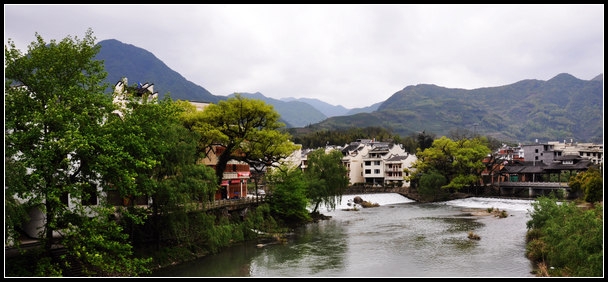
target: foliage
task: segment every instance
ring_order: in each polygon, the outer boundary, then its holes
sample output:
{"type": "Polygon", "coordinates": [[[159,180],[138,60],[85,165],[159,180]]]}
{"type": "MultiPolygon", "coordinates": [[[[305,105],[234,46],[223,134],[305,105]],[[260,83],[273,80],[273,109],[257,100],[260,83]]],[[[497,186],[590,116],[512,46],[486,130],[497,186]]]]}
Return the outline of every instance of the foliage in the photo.
{"type": "Polygon", "coordinates": [[[173,229],[180,222],[162,220],[162,215],[178,216],[183,213],[201,208],[208,198],[215,193],[217,180],[212,168],[197,163],[200,153],[197,149],[200,134],[183,126],[183,115],[187,110],[183,103],[174,102],[168,95],[160,101],[137,96],[137,92],[128,87],[126,93],[114,93],[127,98],[128,102],[122,110],[122,116],[109,119],[106,129],[109,136],[121,136],[121,138],[112,140],[113,153],[102,169],[106,182],[111,183],[121,196],[131,199],[130,204],[132,208],[123,210],[124,216],[131,220],[124,222],[127,230],[132,230],[135,224],[141,224],[147,216],[151,216],[154,227],[150,229],[155,242],[158,249],[161,245],[161,232],[173,229]],[[149,198],[150,213],[135,212],[135,200],[139,197],[149,198]]]}
{"type": "MultiPolygon", "coordinates": [[[[106,277],[130,275],[136,276],[150,273],[149,264],[152,260],[151,258],[134,258],[132,247],[130,243],[128,234],[124,233],[121,226],[114,220],[110,220],[113,209],[107,209],[103,213],[91,218],[86,218],[81,222],[80,226],[70,226],[62,231],[63,235],[61,241],[62,245],[66,248],[70,250],[70,255],[78,258],[78,264],[82,264],[82,273],[88,276],[99,276],[106,277]],[[123,263],[115,263],[118,261],[123,263]]],[[[75,267],[66,261],[65,268],[75,267]]]]}
{"type": "Polygon", "coordinates": [[[447,184],[447,179],[440,173],[436,171],[430,171],[422,175],[419,180],[418,192],[425,200],[430,201],[434,201],[438,199],[442,199],[445,195],[445,191],[440,188],[447,184]]]}
{"type": "Polygon", "coordinates": [[[528,230],[526,251],[529,258],[554,268],[549,271],[550,276],[596,277],[603,275],[603,205],[596,205],[590,209],[584,209],[577,206],[575,202],[558,202],[554,196],[541,196],[532,205],[533,209],[530,213],[531,218],[527,223],[528,230]]]}
{"type": "Polygon", "coordinates": [[[304,174],[308,182],[308,188],[307,197],[313,207],[312,213],[316,213],[320,205],[323,204],[330,210],[335,209],[336,204],[340,203],[343,194],[348,185],[349,181],[346,168],[342,163],[342,153],[337,150],[331,150],[327,152],[322,148],[310,152],[307,156],[307,166],[305,169],[304,174]]]}
{"type": "Polygon", "coordinates": [[[344,145],[359,139],[375,139],[384,142],[392,141],[399,144],[402,138],[398,135],[394,134],[388,129],[380,127],[348,127],[350,128],[332,130],[324,129],[319,130],[305,129],[291,128],[287,130],[293,137],[295,143],[301,144],[303,148],[315,148],[324,147],[328,144],[337,145],[344,145]]]}
{"type": "MultiPolygon", "coordinates": [[[[418,159],[412,166],[417,172],[410,177],[413,182],[418,182],[425,174],[433,172],[443,175],[448,182],[440,188],[450,191],[457,191],[463,188],[478,185],[481,172],[484,168],[483,159],[490,153],[490,149],[486,146],[487,142],[485,138],[463,139],[454,141],[444,136],[438,139],[434,140],[432,146],[423,151],[418,148],[417,155],[418,159]]],[[[426,178],[427,185],[435,185],[439,183],[436,176],[426,178]]],[[[435,187],[426,187],[427,190],[432,188],[435,187]]]]}
{"type": "Polygon", "coordinates": [[[583,192],[583,197],[585,201],[593,203],[594,202],[601,201],[603,198],[603,179],[602,175],[598,169],[594,167],[590,167],[587,171],[583,171],[578,173],[573,177],[569,178],[568,185],[573,193],[579,192],[583,192]]]}
{"type": "Polygon", "coordinates": [[[285,125],[279,121],[280,116],[271,106],[260,100],[244,98],[237,94],[233,97],[220,101],[216,104],[210,104],[203,111],[190,121],[194,130],[201,134],[201,147],[209,150],[220,143],[225,149],[218,157],[218,161],[215,168],[218,182],[222,179],[227,163],[231,160],[243,161],[253,166],[263,165],[268,166],[290,155],[298,146],[291,142],[289,134],[278,130],[285,125]]]}
{"type": "MultiPolygon", "coordinates": [[[[10,38],[5,50],[5,160],[16,167],[7,175],[6,196],[18,198],[24,203],[24,207],[40,209],[44,214],[45,221],[41,235],[45,252],[38,262],[36,276],[61,275],[61,266],[67,262],[66,255],[57,262],[50,260],[51,249],[55,243],[55,233],[63,234],[61,242],[65,245],[70,256],[80,258],[82,263],[106,271],[103,264],[112,259],[115,269],[108,272],[125,271],[125,275],[133,275],[144,266],[146,260],[132,260],[128,243],[123,241],[119,229],[111,228],[102,220],[90,220],[89,216],[106,215],[103,205],[88,205],[97,200],[99,185],[102,181],[99,166],[107,156],[109,137],[103,134],[104,123],[110,117],[113,106],[110,97],[103,93],[105,85],[101,83],[106,75],[102,62],[93,60],[100,48],[93,43],[95,39],[90,28],[82,39],[67,37],[59,42],[52,40],[47,43],[36,33],[36,40],[29,45],[27,55],[22,55],[10,38]],[[98,238],[102,236],[107,240],[79,256],[80,247],[91,247],[93,242],[88,238],[98,238]],[[114,249],[114,244],[126,243],[126,247],[114,249]],[[105,254],[112,254],[109,258],[91,259],[105,254]],[[86,238],[74,234],[89,234],[86,238]]],[[[11,224],[17,224],[12,216],[11,224]]]]}
{"type": "Polygon", "coordinates": [[[308,201],[307,196],[308,184],[304,177],[302,170],[298,167],[291,167],[283,166],[271,171],[267,177],[267,183],[269,183],[272,194],[268,196],[268,200],[273,217],[277,219],[281,223],[291,226],[295,226],[309,222],[311,218],[307,209],[308,201]]]}

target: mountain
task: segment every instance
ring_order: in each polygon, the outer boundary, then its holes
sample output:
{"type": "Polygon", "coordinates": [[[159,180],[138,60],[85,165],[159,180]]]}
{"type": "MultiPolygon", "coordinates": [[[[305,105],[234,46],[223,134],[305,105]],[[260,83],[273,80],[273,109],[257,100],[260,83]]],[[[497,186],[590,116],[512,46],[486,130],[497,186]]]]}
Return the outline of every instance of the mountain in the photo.
{"type": "MultiPolygon", "coordinates": [[[[349,110],[339,106],[333,106],[316,99],[303,98],[279,100],[266,97],[260,93],[243,93],[252,98],[261,99],[274,106],[288,127],[304,127],[307,131],[361,127],[384,127],[403,137],[423,131],[440,136],[449,135],[451,131],[463,129],[502,140],[517,142],[575,140],[579,142],[603,143],[603,73],[590,80],[582,80],[566,73],[562,73],[547,81],[529,79],[502,86],[481,88],[470,90],[447,88],[429,84],[423,84],[408,86],[394,94],[385,101],[362,108],[349,110]]],[[[214,95],[201,86],[194,84],[170,68],[151,53],[143,49],[111,39],[98,42],[101,47],[96,59],[104,61],[108,75],[106,82],[112,86],[126,76],[133,83],[152,83],[161,98],[168,93],[174,99],[215,103],[229,97],[214,95]]]]}
{"type": "Polygon", "coordinates": [[[352,115],[360,113],[370,113],[376,111],[380,106],[383,102],[379,102],[370,106],[361,108],[355,108],[348,111],[345,115],[352,115]]]}
{"type": "Polygon", "coordinates": [[[556,141],[573,139],[582,142],[603,143],[603,81],[601,75],[592,80],[581,80],[569,74],[562,73],[547,81],[535,80],[523,80],[506,86],[480,88],[472,90],[453,89],[427,84],[406,87],[402,90],[395,93],[380,105],[376,111],[341,117],[333,117],[311,126],[309,130],[336,129],[377,126],[389,128],[402,136],[424,131],[433,133],[439,136],[449,135],[451,131],[462,129],[493,137],[499,140],[518,142],[549,141],[556,141]]]}
{"type": "Polygon", "coordinates": [[[170,68],[151,53],[141,48],[112,39],[97,42],[102,47],[94,59],[104,61],[105,69],[108,75],[105,81],[112,87],[107,92],[112,93],[114,85],[124,77],[128,79],[129,85],[139,82],[143,83],[148,82],[154,85],[154,91],[159,93],[159,99],[163,98],[165,94],[169,94],[173,100],[174,99],[202,102],[207,102],[216,103],[221,99],[212,94],[204,88],[191,82],[170,68]]]}
{"type": "MultiPolygon", "coordinates": [[[[266,97],[257,91],[256,93],[239,93],[242,97],[261,100],[273,106],[274,108],[281,116],[282,121],[289,127],[304,127],[314,123],[317,123],[327,118],[323,113],[311,105],[307,103],[295,100],[291,101],[284,101],[266,97]]],[[[226,97],[232,97],[236,94],[231,94],[226,97]]]]}
{"type": "Polygon", "coordinates": [[[297,98],[289,97],[287,98],[283,98],[279,100],[290,102],[293,101],[297,101],[306,103],[312,106],[318,110],[322,113],[327,117],[340,116],[347,115],[350,110],[340,105],[336,106],[322,101],[318,99],[308,98],[297,98]]]}

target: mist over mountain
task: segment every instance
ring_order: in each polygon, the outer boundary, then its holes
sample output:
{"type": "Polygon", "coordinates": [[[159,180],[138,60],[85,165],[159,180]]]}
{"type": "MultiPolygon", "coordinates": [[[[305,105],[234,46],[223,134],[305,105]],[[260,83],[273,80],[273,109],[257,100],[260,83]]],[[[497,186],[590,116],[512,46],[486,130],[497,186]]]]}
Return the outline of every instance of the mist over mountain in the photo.
{"type": "Polygon", "coordinates": [[[332,105],[318,99],[310,98],[297,98],[289,97],[287,98],[283,98],[279,100],[290,102],[293,101],[297,101],[306,103],[312,106],[328,117],[347,115],[350,110],[340,105],[332,105]]]}
{"type": "MultiPolygon", "coordinates": [[[[274,107],[288,128],[301,127],[307,130],[333,130],[357,127],[384,127],[403,137],[424,131],[444,136],[455,130],[462,129],[506,141],[518,142],[574,140],[578,142],[588,142],[603,143],[603,73],[590,80],[582,80],[566,73],[561,73],[547,81],[529,79],[502,86],[481,88],[470,90],[447,88],[430,84],[408,85],[385,100],[363,108],[351,109],[326,103],[318,99],[306,98],[285,98],[280,100],[266,97],[261,93],[240,93],[245,97],[263,100],[274,107]]],[[[195,84],[171,69],[151,53],[141,48],[112,39],[99,42],[101,49],[96,59],[104,61],[108,76],[106,81],[111,87],[107,93],[111,93],[116,82],[126,76],[130,85],[147,82],[153,84],[161,99],[168,93],[172,99],[214,103],[234,95],[222,96],[212,94],[203,87],[195,84]]]]}

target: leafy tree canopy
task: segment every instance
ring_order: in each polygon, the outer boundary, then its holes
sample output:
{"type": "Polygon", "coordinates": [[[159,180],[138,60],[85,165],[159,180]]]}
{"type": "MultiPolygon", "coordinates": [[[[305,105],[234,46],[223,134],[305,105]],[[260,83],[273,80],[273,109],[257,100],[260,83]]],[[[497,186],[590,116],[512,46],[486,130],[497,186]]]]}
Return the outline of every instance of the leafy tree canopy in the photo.
{"type": "Polygon", "coordinates": [[[263,165],[267,166],[287,157],[299,147],[290,140],[290,135],[280,130],[285,125],[279,121],[280,116],[270,105],[261,100],[247,99],[238,94],[228,99],[220,101],[216,104],[210,104],[202,112],[189,116],[189,121],[193,129],[201,134],[201,144],[198,148],[204,148],[208,151],[216,145],[224,146],[224,151],[220,154],[216,169],[216,174],[220,182],[229,160],[243,161],[253,166],[263,165]]]}
{"type": "Polygon", "coordinates": [[[444,136],[438,139],[434,140],[432,146],[423,151],[418,148],[417,155],[418,159],[412,166],[416,171],[412,177],[412,181],[417,181],[420,177],[426,173],[434,172],[442,174],[447,180],[447,184],[440,187],[448,190],[457,191],[464,187],[477,185],[481,172],[484,168],[483,159],[491,153],[483,138],[463,139],[454,141],[444,136]]]}
{"type": "Polygon", "coordinates": [[[345,190],[348,186],[349,181],[346,168],[342,163],[342,153],[337,150],[330,150],[326,152],[325,149],[321,148],[310,152],[307,156],[307,166],[304,173],[309,185],[308,190],[308,197],[313,207],[312,213],[316,213],[322,203],[330,209],[335,209],[335,205],[340,203],[342,195],[345,190]]]}

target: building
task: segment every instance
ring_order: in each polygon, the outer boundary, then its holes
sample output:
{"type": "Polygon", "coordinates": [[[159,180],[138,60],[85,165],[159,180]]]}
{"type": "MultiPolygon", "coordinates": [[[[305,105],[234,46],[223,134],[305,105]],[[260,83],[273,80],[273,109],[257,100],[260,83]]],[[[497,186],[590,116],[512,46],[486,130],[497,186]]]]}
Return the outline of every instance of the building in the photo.
{"type": "MultiPolygon", "coordinates": [[[[362,186],[364,185],[376,187],[409,187],[410,183],[404,179],[407,175],[404,169],[411,169],[412,164],[417,160],[416,156],[405,151],[402,145],[386,142],[380,142],[370,139],[360,139],[343,146],[328,145],[324,148],[326,151],[335,150],[340,150],[343,156],[342,160],[342,164],[346,167],[350,186],[362,186]]],[[[289,159],[289,162],[296,164],[304,171],[307,167],[307,155],[314,149],[306,149],[295,152],[289,159]]]]}
{"type": "Polygon", "coordinates": [[[574,175],[578,172],[585,171],[590,167],[595,166],[597,167],[603,165],[603,145],[587,143],[565,143],[555,142],[537,143],[522,145],[518,147],[510,148],[506,145],[499,149],[495,156],[486,160],[487,168],[483,176],[484,182],[493,184],[503,182],[542,182],[559,181],[562,174],[574,175]]]}

